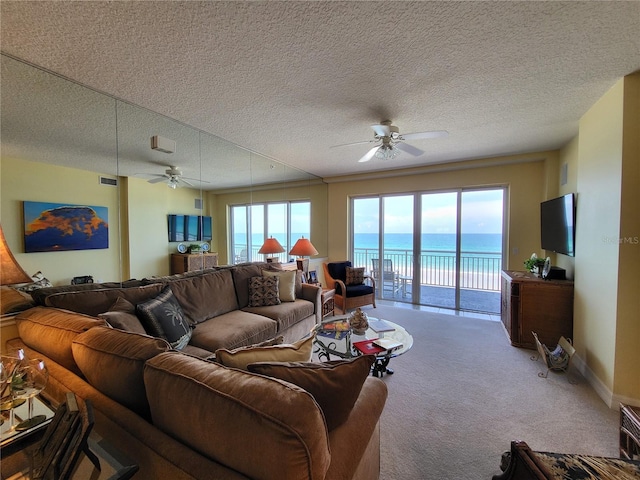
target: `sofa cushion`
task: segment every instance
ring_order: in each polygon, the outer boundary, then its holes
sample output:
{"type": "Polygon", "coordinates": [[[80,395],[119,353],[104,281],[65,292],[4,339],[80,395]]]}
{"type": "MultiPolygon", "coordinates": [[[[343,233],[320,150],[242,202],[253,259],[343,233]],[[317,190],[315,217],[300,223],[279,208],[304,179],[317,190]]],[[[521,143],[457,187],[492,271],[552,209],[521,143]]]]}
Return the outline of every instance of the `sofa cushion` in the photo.
{"type": "Polygon", "coordinates": [[[249,284],[249,306],[252,307],[268,306],[279,305],[281,302],[279,296],[279,277],[277,276],[269,277],[257,276],[251,278],[249,284]]]}
{"type": "Polygon", "coordinates": [[[226,348],[231,349],[255,344],[272,338],[277,335],[277,322],[266,317],[238,310],[236,310],[213,318],[198,325],[193,331],[190,344],[213,352],[220,348],[226,348]]]}
{"type": "Polygon", "coordinates": [[[100,391],[143,417],[150,419],[149,407],[143,377],[143,370],[145,362],[149,359],[161,353],[168,351],[171,347],[165,340],[135,333],[102,327],[96,327],[79,335],[73,340],[72,349],[75,361],[89,383],[100,391]]]}
{"type": "Polygon", "coordinates": [[[114,328],[142,334],[147,334],[142,324],[136,314],[136,307],[131,302],[119,296],[115,303],[110,307],[109,311],[99,314],[99,318],[103,318],[114,328]]]}
{"type": "Polygon", "coordinates": [[[364,281],[364,273],[365,267],[359,267],[355,268],[351,267],[346,267],[346,274],[345,285],[361,285],[364,281]]]}
{"type": "Polygon", "coordinates": [[[5,315],[5,314],[14,313],[28,309],[35,305],[33,298],[27,293],[15,289],[8,286],[0,286],[0,314],[5,315]]]}
{"type": "Polygon", "coordinates": [[[222,270],[185,278],[171,282],[170,284],[175,296],[181,305],[185,314],[189,320],[195,323],[199,323],[219,315],[238,309],[238,305],[232,276],[229,269],[222,270]]]}
{"type": "Polygon", "coordinates": [[[146,330],[154,336],[163,338],[168,341],[171,346],[179,350],[185,347],[191,338],[192,330],[177,299],[176,299],[170,286],[166,286],[163,290],[161,294],[156,297],[136,306],[136,310],[144,325],[146,330]]]}
{"type": "Polygon", "coordinates": [[[162,290],[165,285],[159,284],[153,284],[140,287],[88,290],[73,292],[67,292],[55,294],[46,297],[45,305],[70,310],[89,315],[96,316],[109,310],[116,300],[121,297],[136,305],[146,301],[158,295],[162,290]]]}
{"type": "Polygon", "coordinates": [[[249,305],[249,282],[252,277],[261,276],[261,271],[268,263],[262,264],[248,264],[240,266],[237,266],[231,269],[239,309],[241,309],[249,305]]]}
{"type": "Polygon", "coordinates": [[[96,326],[108,326],[106,321],[69,311],[47,307],[35,307],[17,315],[15,319],[19,335],[24,343],[29,347],[34,349],[49,357],[56,362],[77,374],[82,374],[74,359],[72,351],[72,341],[80,334],[96,326]]]}
{"type": "Polygon", "coordinates": [[[143,373],[154,425],[193,449],[214,460],[251,478],[304,479],[320,480],[324,478],[331,461],[328,438],[322,413],[311,395],[295,385],[275,379],[233,369],[175,352],[168,352],[157,356],[147,362],[143,373]],[[178,408],[188,400],[188,408],[178,408]]]}
{"type": "Polygon", "coordinates": [[[275,306],[253,307],[247,307],[242,310],[250,312],[270,318],[276,321],[278,325],[278,331],[280,332],[314,314],[314,304],[307,300],[297,299],[293,302],[285,302],[275,306]]]}
{"type": "Polygon", "coordinates": [[[279,279],[278,289],[279,293],[279,298],[281,302],[293,302],[296,298],[296,281],[297,271],[278,271],[262,270],[262,276],[277,276],[279,279]]]}
{"type": "Polygon", "coordinates": [[[259,362],[310,362],[312,354],[313,342],[315,337],[312,335],[291,344],[283,344],[271,346],[245,347],[232,350],[220,349],[215,352],[216,357],[216,361],[226,366],[246,370],[248,364],[259,362]]]}
{"type": "Polygon", "coordinates": [[[266,362],[249,364],[247,371],[281,379],[299,386],[313,395],[324,414],[328,430],[331,431],[346,421],[360,393],[362,386],[369,375],[371,367],[376,358],[371,355],[366,355],[352,359],[331,361],[323,363],[294,362],[284,363],[270,363],[266,362]]]}

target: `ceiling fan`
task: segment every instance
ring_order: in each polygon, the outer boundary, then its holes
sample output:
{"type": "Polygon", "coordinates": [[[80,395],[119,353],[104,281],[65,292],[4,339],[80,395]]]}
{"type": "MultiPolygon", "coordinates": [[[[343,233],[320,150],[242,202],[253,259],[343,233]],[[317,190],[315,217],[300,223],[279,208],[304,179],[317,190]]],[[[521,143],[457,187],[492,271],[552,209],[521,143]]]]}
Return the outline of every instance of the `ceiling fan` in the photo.
{"type": "Polygon", "coordinates": [[[390,160],[394,158],[403,151],[415,156],[423,155],[425,152],[404,142],[407,140],[420,139],[439,138],[448,136],[448,131],[432,131],[412,133],[401,135],[398,127],[393,125],[390,120],[386,120],[377,125],[370,126],[374,132],[374,140],[338,145],[330,148],[355,145],[374,142],[377,144],[367,152],[358,162],[366,162],[375,157],[385,160],[390,160]]]}
{"type": "Polygon", "coordinates": [[[196,186],[188,180],[203,183],[209,183],[202,180],[184,177],[182,171],[178,167],[174,166],[169,166],[164,174],[149,174],[158,178],[155,178],[148,180],[148,183],[152,183],[152,184],[161,182],[166,181],[169,188],[175,189],[183,184],[193,187],[196,186]]]}

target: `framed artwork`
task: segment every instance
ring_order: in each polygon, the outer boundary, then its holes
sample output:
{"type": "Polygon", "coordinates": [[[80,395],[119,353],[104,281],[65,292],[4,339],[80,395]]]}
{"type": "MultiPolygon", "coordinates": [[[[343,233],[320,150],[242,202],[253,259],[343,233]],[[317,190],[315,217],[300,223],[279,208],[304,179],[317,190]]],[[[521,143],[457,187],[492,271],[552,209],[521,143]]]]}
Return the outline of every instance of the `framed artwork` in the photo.
{"type": "Polygon", "coordinates": [[[23,201],[25,253],[97,249],[105,249],[109,247],[108,220],[108,207],[23,201]]]}
{"type": "Polygon", "coordinates": [[[314,284],[318,283],[317,272],[314,270],[312,270],[308,272],[308,283],[313,284],[314,284]]]}

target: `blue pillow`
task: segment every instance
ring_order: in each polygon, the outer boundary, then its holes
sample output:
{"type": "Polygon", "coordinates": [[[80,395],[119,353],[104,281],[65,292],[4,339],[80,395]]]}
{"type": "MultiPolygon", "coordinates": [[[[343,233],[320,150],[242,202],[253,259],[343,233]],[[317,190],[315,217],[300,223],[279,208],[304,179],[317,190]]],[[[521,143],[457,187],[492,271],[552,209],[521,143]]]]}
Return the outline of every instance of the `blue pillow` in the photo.
{"type": "Polygon", "coordinates": [[[337,280],[346,281],[346,268],[352,266],[352,264],[349,260],[344,262],[336,262],[328,263],[327,266],[329,273],[333,279],[337,280]]]}

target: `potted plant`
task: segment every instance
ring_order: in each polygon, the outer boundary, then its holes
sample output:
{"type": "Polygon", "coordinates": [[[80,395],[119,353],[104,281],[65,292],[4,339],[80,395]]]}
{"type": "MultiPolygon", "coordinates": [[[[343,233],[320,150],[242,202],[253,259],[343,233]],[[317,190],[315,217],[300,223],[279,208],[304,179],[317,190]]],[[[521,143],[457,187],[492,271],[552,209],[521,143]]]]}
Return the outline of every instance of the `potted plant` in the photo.
{"type": "Polygon", "coordinates": [[[524,263],[526,270],[530,272],[539,276],[545,263],[545,259],[532,256],[532,257],[525,260],[524,263]]]}

